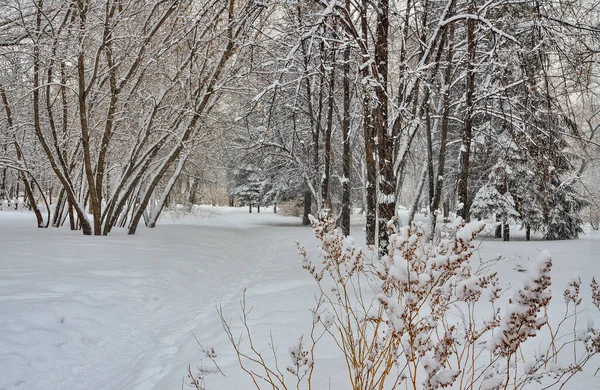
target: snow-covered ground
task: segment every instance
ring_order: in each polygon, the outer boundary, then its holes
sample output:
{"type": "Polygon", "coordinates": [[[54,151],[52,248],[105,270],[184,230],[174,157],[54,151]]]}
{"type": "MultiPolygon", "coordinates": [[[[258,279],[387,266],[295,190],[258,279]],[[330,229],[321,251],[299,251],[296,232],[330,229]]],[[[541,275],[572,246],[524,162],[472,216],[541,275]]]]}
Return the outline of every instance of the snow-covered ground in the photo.
{"type": "MultiPolygon", "coordinates": [[[[216,350],[218,363],[226,376],[212,374],[206,379],[210,389],[221,390],[254,388],[240,369],[217,313],[217,306],[221,305],[235,332],[239,331],[239,301],[246,287],[248,304],[253,308],[249,319],[256,336],[255,343],[266,352],[272,335],[282,360],[287,358],[288,347],[310,328],[316,285],[302,267],[295,241],[300,241],[312,254],[316,253],[316,242],[309,228],[300,226],[299,218],[278,216],[267,211],[249,214],[246,209],[206,208],[196,216],[164,221],[155,229],[140,228],[135,236],[127,236],[123,230],[117,230],[107,237],[86,237],[66,229],[36,229],[32,214],[17,212],[0,212],[0,389],[181,389],[190,364],[194,373],[198,366],[212,367],[195,340],[216,350]]],[[[498,266],[503,283],[518,286],[524,275],[519,270],[528,266],[542,249],[548,249],[553,256],[554,295],[559,304],[549,315],[561,316],[562,291],[573,275],[579,273],[584,283],[583,296],[589,295],[587,285],[594,274],[600,275],[600,234],[591,233],[579,240],[559,242],[521,241],[507,243],[483,237],[480,255],[487,259],[501,253],[507,257],[498,266]]],[[[317,365],[317,389],[344,389],[344,366],[339,353],[325,343],[317,365]]],[[[596,367],[592,367],[566,389],[600,388],[592,374],[596,367]]],[[[600,314],[587,300],[583,306],[582,324],[589,317],[600,323],[600,314]]],[[[358,237],[363,237],[359,225],[352,227],[358,237]]]]}

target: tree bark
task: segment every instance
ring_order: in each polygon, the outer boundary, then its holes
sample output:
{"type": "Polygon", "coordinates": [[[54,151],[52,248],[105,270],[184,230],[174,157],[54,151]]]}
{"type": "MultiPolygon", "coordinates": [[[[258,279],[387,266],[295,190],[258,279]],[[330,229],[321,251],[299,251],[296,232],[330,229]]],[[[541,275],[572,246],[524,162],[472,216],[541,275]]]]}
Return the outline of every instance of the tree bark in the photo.
{"type": "MultiPolygon", "coordinates": [[[[468,177],[469,179],[469,165],[472,134],[473,103],[474,85],[475,37],[474,33],[475,27],[475,20],[469,18],[467,21],[467,52],[468,52],[465,102],[466,106],[465,111],[464,130],[462,136],[460,154],[460,163],[458,183],[458,205],[463,205],[457,210],[457,214],[467,221],[469,220],[468,177]]],[[[469,10],[472,11],[472,5],[469,10]]]]}
{"type": "Polygon", "coordinates": [[[388,224],[395,215],[395,188],[396,184],[393,163],[394,142],[388,132],[388,96],[387,92],[388,76],[388,49],[389,11],[389,0],[377,0],[377,22],[374,60],[377,70],[379,80],[375,90],[377,101],[373,116],[377,141],[379,173],[378,216],[378,241],[379,255],[385,255],[389,243],[388,224]]]}
{"type": "MultiPolygon", "coordinates": [[[[350,54],[350,45],[346,44],[343,57],[344,61],[343,70],[343,103],[342,126],[343,148],[343,171],[342,194],[342,206],[341,210],[340,223],[343,235],[350,236],[350,218],[351,214],[350,209],[351,169],[352,158],[350,144],[350,54]]],[[[350,12],[350,0],[346,0],[346,9],[350,12]]]]}
{"type": "Polygon", "coordinates": [[[150,228],[154,228],[162,211],[173,188],[175,183],[180,175],[188,155],[186,155],[181,157],[179,162],[173,174],[169,180],[157,205],[150,217],[147,226],[150,228]]]}
{"type": "MultiPolygon", "coordinates": [[[[30,206],[34,212],[37,220],[37,224],[39,228],[48,227],[44,223],[41,213],[36,204],[32,189],[27,179],[27,173],[22,170],[19,175],[24,187],[26,198],[29,200],[30,206]]],[[[0,95],[6,116],[7,120],[7,125],[9,132],[14,132],[14,126],[12,113],[4,87],[1,83],[0,86],[0,95]]],[[[23,154],[15,134],[13,133],[13,142],[15,149],[17,160],[25,163],[23,154]]],[[[36,120],[33,122],[39,124],[39,118],[36,120]]],[[[17,190],[17,200],[16,205],[18,205],[18,189],[17,190]]],[[[34,93],[34,105],[35,107],[35,91],[34,93]]],[[[35,109],[34,107],[34,116],[35,118],[35,109]]],[[[35,83],[35,76],[34,78],[34,85],[35,83]]],[[[31,176],[31,172],[27,172],[29,173],[31,176]]],[[[16,210],[18,206],[15,207],[16,210]]]]}
{"type": "Polygon", "coordinates": [[[416,190],[415,191],[413,202],[409,210],[409,214],[407,224],[410,225],[413,221],[418,208],[424,185],[428,176],[428,169],[426,164],[422,171],[420,180],[416,190]]]}
{"type": "MultiPolygon", "coordinates": [[[[2,170],[2,177],[0,181],[0,202],[4,201],[7,197],[6,183],[7,175],[7,169],[5,166],[2,170]]],[[[6,150],[6,145],[5,147],[5,152],[6,150]]]]}
{"type": "Polygon", "coordinates": [[[65,190],[61,189],[58,197],[53,217],[51,226],[54,227],[59,227],[61,222],[65,207],[65,190]]]}
{"type": "Polygon", "coordinates": [[[192,184],[191,184],[188,196],[188,203],[193,206],[196,202],[196,194],[198,187],[198,178],[194,177],[192,180],[192,184]]]}
{"type": "Polygon", "coordinates": [[[307,185],[304,192],[303,208],[303,212],[302,225],[310,225],[310,221],[309,216],[311,212],[312,195],[310,190],[307,185]]]}
{"type": "Polygon", "coordinates": [[[324,172],[322,180],[322,190],[323,208],[328,209],[331,213],[330,183],[331,179],[331,145],[333,129],[333,115],[335,98],[334,94],[335,90],[335,48],[332,48],[332,58],[331,62],[332,64],[329,79],[327,115],[327,119],[325,133],[324,164],[324,172]]]}
{"type": "Polygon", "coordinates": [[[447,138],[449,127],[450,105],[450,92],[452,69],[453,46],[454,40],[454,23],[448,27],[449,40],[448,38],[449,45],[446,58],[447,66],[445,70],[442,97],[442,112],[440,136],[440,147],[438,155],[438,163],[437,176],[435,179],[435,188],[433,198],[431,202],[430,207],[433,216],[430,220],[431,239],[435,232],[437,221],[436,211],[440,206],[441,197],[443,189],[445,166],[447,142],[447,138]]]}
{"type": "MultiPolygon", "coordinates": [[[[374,132],[372,114],[370,107],[370,100],[369,91],[365,89],[363,92],[363,132],[365,152],[366,178],[365,188],[366,194],[366,223],[365,227],[366,233],[366,245],[375,245],[377,228],[377,200],[376,196],[377,188],[377,167],[375,159],[376,146],[374,143],[374,132]]],[[[361,36],[365,43],[368,41],[368,17],[367,13],[368,5],[368,0],[363,0],[361,11],[361,36]]],[[[369,76],[369,72],[367,64],[368,57],[364,55],[362,66],[362,78],[366,81],[369,76]]]]}

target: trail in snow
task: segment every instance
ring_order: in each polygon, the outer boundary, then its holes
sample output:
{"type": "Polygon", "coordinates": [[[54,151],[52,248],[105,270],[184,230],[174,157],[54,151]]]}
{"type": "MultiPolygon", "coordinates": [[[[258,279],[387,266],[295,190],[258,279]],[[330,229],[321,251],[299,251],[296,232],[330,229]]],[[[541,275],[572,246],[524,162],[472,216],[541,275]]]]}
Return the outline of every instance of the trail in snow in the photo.
{"type": "Polygon", "coordinates": [[[193,226],[165,224],[156,229],[141,229],[137,236],[127,236],[123,230],[106,237],[81,237],[81,233],[54,229],[34,229],[28,214],[0,213],[1,260],[0,267],[0,389],[22,388],[27,389],[45,388],[68,389],[150,389],[167,376],[171,381],[156,388],[179,388],[188,363],[194,363],[199,352],[192,331],[202,338],[220,333],[221,329],[216,310],[217,304],[237,303],[244,288],[278,261],[288,262],[296,259],[295,239],[299,235],[311,236],[308,228],[265,226],[279,222],[290,224],[290,219],[271,215],[247,216],[240,211],[214,216],[207,222],[193,226]],[[190,355],[181,351],[188,348],[190,355]]]}

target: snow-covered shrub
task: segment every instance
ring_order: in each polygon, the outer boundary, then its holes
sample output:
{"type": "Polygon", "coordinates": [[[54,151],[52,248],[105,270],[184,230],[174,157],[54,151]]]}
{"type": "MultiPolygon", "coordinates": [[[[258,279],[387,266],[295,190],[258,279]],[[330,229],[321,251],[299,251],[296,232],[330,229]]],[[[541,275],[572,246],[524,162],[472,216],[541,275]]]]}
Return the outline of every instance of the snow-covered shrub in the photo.
{"type": "MultiPolygon", "coordinates": [[[[347,377],[353,390],[404,388],[429,390],[442,388],[498,390],[503,389],[521,389],[534,382],[550,387],[569,381],[600,348],[600,331],[590,325],[582,332],[570,328],[565,339],[563,328],[577,316],[577,307],[581,304],[579,279],[572,281],[564,294],[566,305],[564,318],[557,324],[549,324],[546,311],[552,297],[550,289],[551,254],[544,251],[532,266],[522,286],[507,299],[492,267],[498,259],[486,262],[474,260],[474,239],[485,228],[482,222],[465,223],[460,219],[447,225],[437,245],[427,240],[419,223],[393,232],[394,223],[390,224],[390,243],[385,257],[370,259],[350,238],[340,235],[332,220],[320,221],[312,218],[313,229],[320,243],[320,260],[310,259],[305,248],[299,246],[304,268],[312,275],[320,290],[317,306],[314,310],[312,333],[290,350],[293,364],[285,370],[270,366],[253,344],[244,301],[242,320],[249,345],[248,353],[223,319],[223,324],[238,355],[240,364],[250,376],[256,388],[283,389],[295,388],[304,381],[310,383],[318,363],[314,347],[324,335],[329,335],[343,354],[347,369],[347,377]],[[567,353],[564,346],[580,343],[583,347],[567,353]],[[542,333],[545,337],[531,340],[542,333]]],[[[593,304],[600,307],[600,288],[594,279],[591,286],[593,304]]]]}
{"type": "Polygon", "coordinates": [[[166,220],[179,220],[184,218],[203,219],[211,218],[219,214],[215,211],[214,211],[212,206],[202,205],[191,205],[176,204],[166,208],[162,214],[162,218],[166,220]]]}
{"type": "Polygon", "coordinates": [[[282,202],[278,204],[279,213],[284,216],[293,216],[298,217],[302,215],[302,208],[300,200],[289,200],[291,201],[282,202]]]}

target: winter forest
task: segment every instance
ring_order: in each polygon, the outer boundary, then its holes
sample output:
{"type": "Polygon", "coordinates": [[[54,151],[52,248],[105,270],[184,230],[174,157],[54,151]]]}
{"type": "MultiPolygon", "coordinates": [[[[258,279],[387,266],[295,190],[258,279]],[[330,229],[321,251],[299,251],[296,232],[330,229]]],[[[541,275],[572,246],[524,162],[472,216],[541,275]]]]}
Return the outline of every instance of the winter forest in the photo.
{"type": "Polygon", "coordinates": [[[594,277],[600,255],[600,1],[587,0],[0,0],[0,389],[72,389],[168,389],[186,387],[201,389],[497,389],[596,388],[600,334],[592,320],[600,321],[600,288],[594,277]]]}

